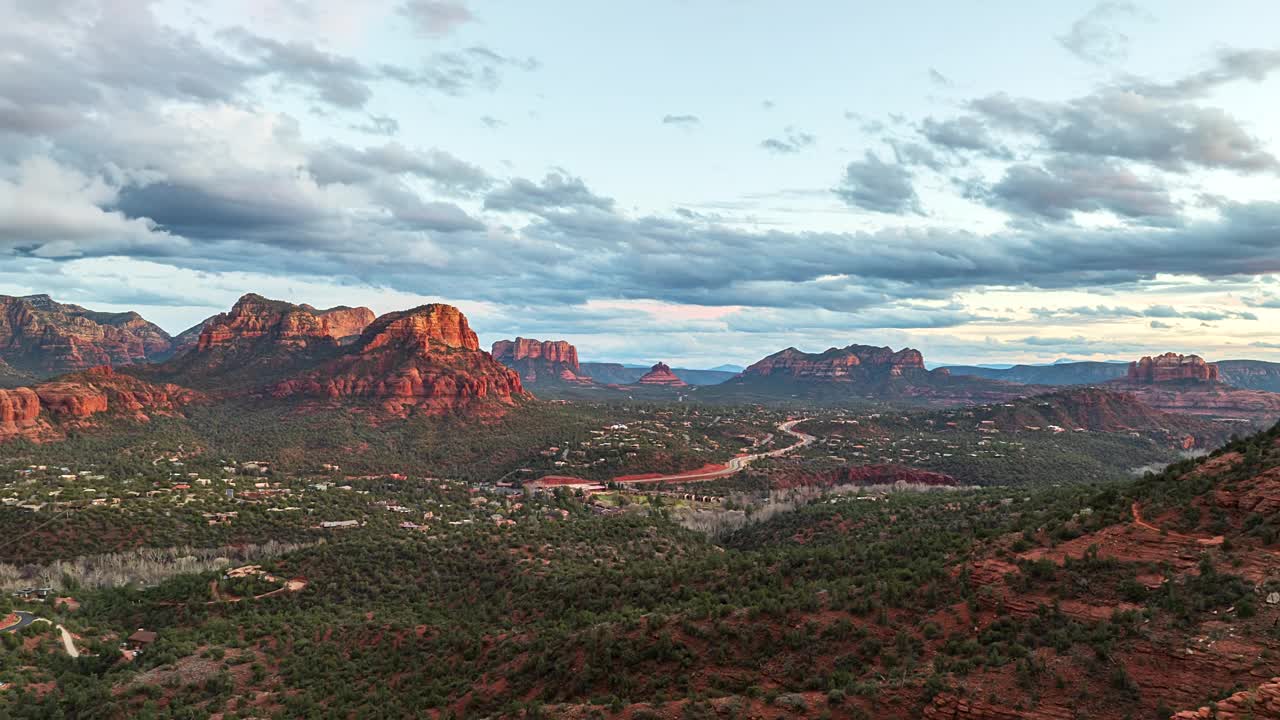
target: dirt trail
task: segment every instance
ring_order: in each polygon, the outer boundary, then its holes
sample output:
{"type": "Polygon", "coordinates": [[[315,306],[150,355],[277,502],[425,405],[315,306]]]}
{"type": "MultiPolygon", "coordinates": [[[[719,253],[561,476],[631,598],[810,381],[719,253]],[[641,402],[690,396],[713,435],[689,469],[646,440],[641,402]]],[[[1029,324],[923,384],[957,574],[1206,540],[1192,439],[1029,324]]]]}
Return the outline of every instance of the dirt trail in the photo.
{"type": "Polygon", "coordinates": [[[1172,531],[1164,530],[1142,519],[1140,504],[1136,501],[1131,504],[1131,510],[1134,525],[1160,534],[1171,539],[1197,543],[1201,545],[1210,546],[1221,545],[1224,541],[1224,536],[1217,536],[1209,538],[1191,536],[1172,531]]]}

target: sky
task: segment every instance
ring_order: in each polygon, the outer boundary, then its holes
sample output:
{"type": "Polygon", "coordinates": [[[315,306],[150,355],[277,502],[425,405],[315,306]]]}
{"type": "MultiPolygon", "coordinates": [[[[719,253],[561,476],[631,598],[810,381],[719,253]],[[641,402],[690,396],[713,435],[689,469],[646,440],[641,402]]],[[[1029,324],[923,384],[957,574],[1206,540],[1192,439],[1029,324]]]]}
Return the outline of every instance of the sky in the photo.
{"type": "Polygon", "coordinates": [[[651,0],[645,3],[490,0],[0,0],[0,294],[43,294],[100,310],[136,310],[174,334],[228,308],[247,291],[321,307],[364,304],[381,313],[436,301],[458,305],[485,343],[516,336],[573,341],[586,361],[667,362],[687,368],[749,362],[788,346],[814,352],[851,343],[917,347],[931,364],[1129,358],[1171,350],[1214,358],[1280,359],[1280,17],[1274,2],[844,2],[744,0],[651,0]]]}

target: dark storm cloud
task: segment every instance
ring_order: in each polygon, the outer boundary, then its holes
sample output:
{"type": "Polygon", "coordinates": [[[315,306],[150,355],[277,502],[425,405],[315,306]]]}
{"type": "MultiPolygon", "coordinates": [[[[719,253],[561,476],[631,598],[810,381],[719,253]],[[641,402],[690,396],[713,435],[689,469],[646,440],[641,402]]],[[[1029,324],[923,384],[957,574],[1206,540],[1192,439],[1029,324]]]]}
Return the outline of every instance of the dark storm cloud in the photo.
{"type": "Polygon", "coordinates": [[[890,164],[882,161],[869,150],[862,161],[855,161],[848,164],[841,184],[832,190],[847,205],[889,214],[922,213],[918,197],[913,185],[911,173],[900,164],[890,164]]]}
{"type": "Polygon", "coordinates": [[[813,145],[816,141],[816,136],[792,127],[787,127],[783,136],[767,138],[760,143],[761,147],[770,152],[780,154],[795,154],[813,145]]]}
{"type": "Polygon", "coordinates": [[[987,203],[1016,215],[1059,221],[1069,219],[1073,212],[1109,211],[1125,218],[1156,224],[1179,223],[1179,207],[1170,197],[1167,189],[1157,182],[1139,177],[1127,168],[1106,160],[1060,156],[1049,160],[1042,166],[1014,165],[1007,168],[1003,178],[986,192],[983,198],[987,203]]]}

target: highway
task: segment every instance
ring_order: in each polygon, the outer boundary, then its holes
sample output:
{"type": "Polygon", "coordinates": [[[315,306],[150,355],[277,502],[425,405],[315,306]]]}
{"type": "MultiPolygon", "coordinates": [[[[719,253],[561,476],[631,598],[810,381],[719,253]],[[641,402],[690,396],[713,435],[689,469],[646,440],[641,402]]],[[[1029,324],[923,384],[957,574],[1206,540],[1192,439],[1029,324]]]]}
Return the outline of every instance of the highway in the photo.
{"type": "Polygon", "coordinates": [[[15,632],[24,628],[34,623],[38,618],[30,613],[22,611],[14,611],[17,618],[17,623],[1,629],[0,632],[15,632]]]}
{"type": "Polygon", "coordinates": [[[802,418],[784,422],[778,426],[778,430],[796,439],[795,443],[786,447],[760,453],[733,457],[728,462],[725,468],[711,471],[684,473],[632,480],[618,481],[624,484],[652,484],[678,482],[698,482],[717,479],[733,475],[745,469],[757,460],[781,456],[811,444],[817,439],[813,436],[796,431],[793,427],[809,418],[802,418]]]}

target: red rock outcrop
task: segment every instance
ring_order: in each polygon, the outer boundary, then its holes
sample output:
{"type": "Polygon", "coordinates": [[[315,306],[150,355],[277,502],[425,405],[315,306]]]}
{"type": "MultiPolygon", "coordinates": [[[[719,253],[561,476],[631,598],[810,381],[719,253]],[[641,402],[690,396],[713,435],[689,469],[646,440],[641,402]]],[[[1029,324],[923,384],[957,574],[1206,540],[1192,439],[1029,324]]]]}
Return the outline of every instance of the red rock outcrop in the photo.
{"type": "Polygon", "coordinates": [[[303,375],[277,384],[270,393],[276,398],[296,396],[336,402],[356,398],[374,401],[381,412],[402,417],[414,412],[433,415],[501,412],[501,408],[528,397],[516,372],[495,361],[489,354],[478,350],[478,339],[457,307],[436,304],[383,315],[367,327],[359,339],[343,355],[303,375]]]}
{"type": "Polygon", "coordinates": [[[658,362],[646,373],[635,382],[640,385],[674,387],[687,387],[686,383],[672,372],[669,366],[662,362],[658,362]]]}
{"type": "Polygon", "coordinates": [[[294,305],[286,302],[270,300],[254,293],[242,297],[229,312],[218,315],[205,321],[195,348],[197,352],[264,339],[281,346],[305,347],[314,344],[342,344],[351,342],[375,319],[372,311],[364,307],[354,308],[341,306],[325,310],[318,310],[308,305],[294,305]]]}
{"type": "Polygon", "coordinates": [[[57,303],[45,294],[21,297],[0,296],[0,357],[17,369],[43,377],[81,370],[100,365],[123,365],[149,362],[167,357],[171,350],[171,337],[160,328],[133,312],[119,313],[94,312],[75,305],[57,303]]]}
{"type": "Polygon", "coordinates": [[[520,373],[522,381],[526,383],[536,383],[554,381],[570,383],[591,383],[591,379],[581,373],[576,347],[566,341],[543,341],[517,337],[514,341],[504,340],[495,342],[491,348],[494,359],[520,373]]]}
{"type": "Polygon", "coordinates": [[[1210,382],[1217,382],[1219,378],[1218,366],[1208,363],[1197,355],[1181,355],[1170,352],[1154,357],[1144,357],[1130,364],[1127,379],[1133,383],[1151,384],[1182,380],[1192,380],[1210,382]]]}
{"type": "Polygon", "coordinates": [[[154,415],[171,414],[192,403],[202,399],[200,393],[173,385],[150,383],[135,377],[116,373],[112,368],[103,366],[27,388],[0,391],[0,441],[16,436],[40,439],[56,436],[61,425],[81,425],[96,415],[107,414],[145,421],[154,415]]]}
{"type": "Polygon", "coordinates": [[[40,419],[40,398],[31,388],[17,388],[10,390],[0,390],[0,440],[28,432],[38,427],[40,419]]]}
{"type": "Polygon", "coordinates": [[[1199,709],[1179,712],[1172,716],[1171,720],[1194,720],[1215,718],[1219,720],[1280,720],[1280,678],[1274,678],[1270,681],[1263,683],[1252,689],[1239,692],[1215,703],[1212,707],[1206,706],[1199,709]]]}
{"type": "Polygon", "coordinates": [[[844,348],[831,348],[820,354],[804,353],[792,347],[769,356],[748,367],[744,372],[743,376],[782,376],[793,379],[828,381],[853,381],[872,376],[898,377],[919,372],[926,372],[922,355],[919,351],[912,349],[894,351],[890,348],[858,345],[851,345],[844,348]]]}

